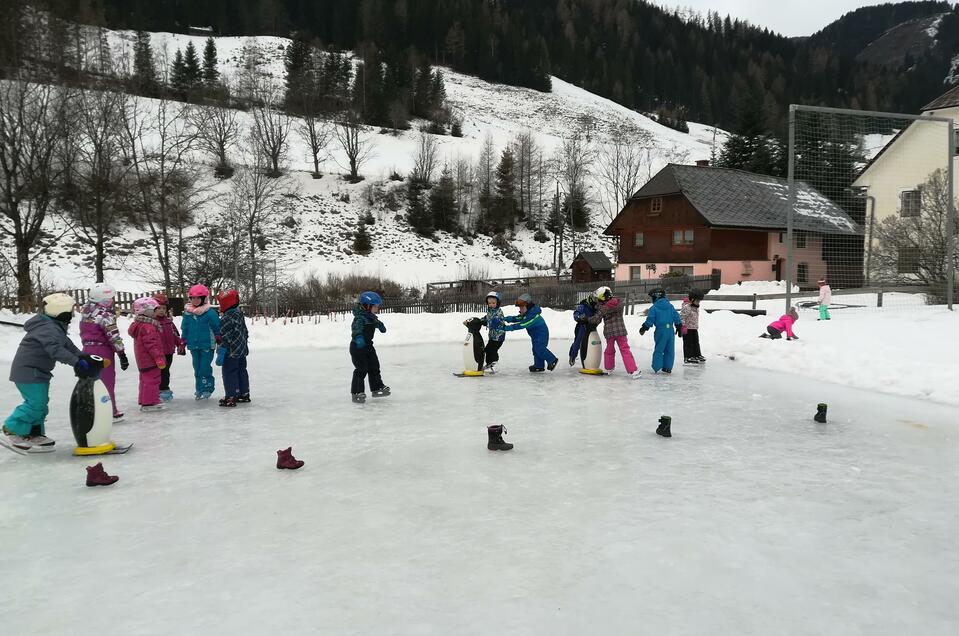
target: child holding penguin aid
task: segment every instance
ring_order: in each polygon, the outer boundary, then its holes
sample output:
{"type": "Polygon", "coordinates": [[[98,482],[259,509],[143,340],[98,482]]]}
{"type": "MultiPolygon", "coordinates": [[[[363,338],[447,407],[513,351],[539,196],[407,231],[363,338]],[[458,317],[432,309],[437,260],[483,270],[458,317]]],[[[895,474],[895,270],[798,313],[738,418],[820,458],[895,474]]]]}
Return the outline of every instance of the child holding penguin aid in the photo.
{"type": "Polygon", "coordinates": [[[135,362],[139,371],[139,398],[140,410],[144,412],[158,411],[165,409],[160,394],[161,371],[166,368],[166,359],[163,348],[160,323],[155,318],[158,303],[153,297],[135,299],[133,304],[134,320],[127,331],[134,341],[135,362]]]}
{"type": "Polygon", "coordinates": [[[596,325],[589,320],[596,315],[597,300],[594,293],[590,293],[579,302],[573,312],[573,318],[575,323],[574,340],[569,351],[569,365],[574,366],[577,358],[585,362],[589,338],[589,334],[596,330],[596,325]]]}
{"type": "Polygon", "coordinates": [[[542,372],[548,368],[551,372],[558,362],[558,358],[548,349],[549,337],[549,329],[541,313],[541,308],[533,302],[532,297],[528,294],[522,294],[515,302],[520,312],[518,316],[508,316],[504,319],[507,324],[503,331],[512,331],[522,329],[526,329],[531,339],[533,358],[533,363],[528,370],[533,373],[542,372]]]}
{"type": "Polygon", "coordinates": [[[672,373],[675,357],[675,338],[681,335],[682,327],[682,319],[667,297],[666,291],[660,287],[650,290],[649,295],[653,303],[640,330],[640,335],[644,335],[650,328],[655,326],[654,340],[655,344],[652,362],[652,368],[655,373],[663,372],[668,374],[672,373]]]}
{"type": "MultiPolygon", "coordinates": [[[[480,322],[488,328],[488,339],[484,350],[485,368],[486,373],[495,374],[495,365],[499,359],[498,352],[505,340],[505,317],[501,307],[501,295],[495,291],[490,291],[486,297],[487,310],[485,316],[480,318],[480,322]]],[[[470,320],[466,320],[462,323],[468,327],[470,320]]]]}
{"type": "Polygon", "coordinates": [[[100,380],[104,383],[112,403],[114,421],[121,421],[125,415],[118,410],[115,394],[116,371],[115,360],[119,357],[121,370],[128,370],[129,363],[117,324],[114,306],[115,288],[105,283],[97,283],[89,289],[89,302],[82,307],[79,329],[84,353],[98,356],[108,361],[100,373],[100,380]]]}
{"type": "Polygon", "coordinates": [[[606,341],[606,347],[604,351],[604,365],[607,372],[611,372],[615,367],[615,359],[616,347],[618,347],[623,361],[626,372],[634,378],[638,378],[641,374],[633,357],[629,346],[626,327],[623,315],[623,308],[608,286],[604,286],[597,289],[595,293],[598,302],[596,315],[589,319],[591,323],[596,324],[603,323],[603,335],[606,341]]]}
{"type": "Polygon", "coordinates": [[[71,366],[78,377],[95,377],[98,371],[90,364],[89,356],[76,347],[68,336],[67,330],[73,316],[74,299],[67,294],[57,293],[45,296],[41,313],[27,320],[23,327],[26,333],[20,343],[12,363],[9,377],[25,401],[15,408],[3,425],[0,443],[19,452],[49,452],[54,450],[55,441],[45,436],[45,421],[49,411],[49,391],[52,371],[57,362],[71,366]]]}

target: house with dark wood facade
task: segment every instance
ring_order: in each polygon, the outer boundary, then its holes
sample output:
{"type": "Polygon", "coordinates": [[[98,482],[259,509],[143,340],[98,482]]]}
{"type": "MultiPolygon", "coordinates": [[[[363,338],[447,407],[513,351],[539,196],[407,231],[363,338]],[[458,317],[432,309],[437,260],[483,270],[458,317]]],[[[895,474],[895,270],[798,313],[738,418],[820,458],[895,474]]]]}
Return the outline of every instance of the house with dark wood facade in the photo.
{"type": "Polygon", "coordinates": [[[578,254],[571,264],[571,274],[572,282],[576,283],[606,281],[612,281],[614,265],[605,253],[601,252],[591,252],[583,251],[578,254]]]}
{"type": "MultiPolygon", "coordinates": [[[[780,280],[785,278],[787,214],[789,207],[788,182],[784,179],[718,167],[669,164],[632,196],[604,233],[620,239],[615,280],[634,280],[656,278],[667,272],[681,272],[690,276],[710,275],[718,271],[723,284],[754,280],[780,280]]],[[[801,285],[814,283],[818,278],[829,274],[829,265],[824,256],[824,237],[836,235],[862,242],[862,228],[844,211],[807,184],[797,181],[794,239],[795,282],[801,285]]]]}

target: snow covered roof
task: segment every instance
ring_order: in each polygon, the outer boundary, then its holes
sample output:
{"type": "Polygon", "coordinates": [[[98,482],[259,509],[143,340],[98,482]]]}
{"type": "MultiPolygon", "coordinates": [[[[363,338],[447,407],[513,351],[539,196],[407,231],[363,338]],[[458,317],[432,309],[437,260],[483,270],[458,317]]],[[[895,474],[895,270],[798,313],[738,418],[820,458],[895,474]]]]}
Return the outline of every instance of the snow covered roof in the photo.
{"type": "MultiPolygon", "coordinates": [[[[726,168],[669,164],[630,198],[636,199],[682,193],[711,226],[785,231],[789,206],[788,180],[726,168]]],[[[805,182],[797,181],[794,230],[825,234],[861,234],[862,230],[847,213],[805,182]]],[[[629,210],[627,205],[621,214],[629,210]]],[[[610,229],[616,224],[615,219],[610,229]]]]}
{"type": "Polygon", "coordinates": [[[586,261],[590,268],[594,270],[610,270],[613,268],[613,264],[605,253],[597,251],[583,251],[579,253],[574,261],[581,258],[586,261]]]}

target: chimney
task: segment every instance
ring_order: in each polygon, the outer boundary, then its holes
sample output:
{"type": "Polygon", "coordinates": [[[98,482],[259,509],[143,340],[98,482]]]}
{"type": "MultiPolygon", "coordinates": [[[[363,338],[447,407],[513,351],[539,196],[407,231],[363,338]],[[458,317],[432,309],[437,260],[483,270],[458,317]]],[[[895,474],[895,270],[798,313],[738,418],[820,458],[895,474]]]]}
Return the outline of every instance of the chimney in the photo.
{"type": "Polygon", "coordinates": [[[697,167],[709,167],[710,163],[710,159],[700,159],[695,162],[697,167]]]}

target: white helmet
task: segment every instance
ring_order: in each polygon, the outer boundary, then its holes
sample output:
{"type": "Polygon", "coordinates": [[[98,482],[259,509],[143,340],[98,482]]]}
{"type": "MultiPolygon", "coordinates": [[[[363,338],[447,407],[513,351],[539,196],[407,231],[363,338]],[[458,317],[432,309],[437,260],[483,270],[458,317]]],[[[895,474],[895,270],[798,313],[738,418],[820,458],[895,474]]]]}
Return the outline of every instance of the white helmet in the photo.
{"type": "Polygon", "coordinates": [[[89,289],[89,300],[98,304],[105,305],[114,300],[116,292],[113,286],[105,283],[97,283],[89,289]]]}
{"type": "Polygon", "coordinates": [[[47,316],[54,317],[60,316],[61,314],[68,313],[72,314],[75,303],[74,297],[64,293],[54,293],[43,298],[43,308],[44,312],[47,316]]]}
{"type": "Polygon", "coordinates": [[[606,286],[600,286],[595,292],[596,298],[602,302],[604,302],[608,300],[612,297],[613,293],[610,287],[606,286]]]}
{"type": "Polygon", "coordinates": [[[501,299],[501,294],[496,291],[491,291],[486,295],[486,299],[493,298],[497,301],[497,308],[501,305],[502,300],[501,299]]]}

